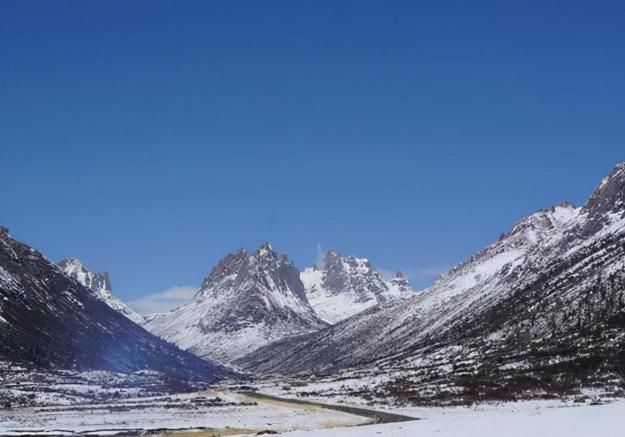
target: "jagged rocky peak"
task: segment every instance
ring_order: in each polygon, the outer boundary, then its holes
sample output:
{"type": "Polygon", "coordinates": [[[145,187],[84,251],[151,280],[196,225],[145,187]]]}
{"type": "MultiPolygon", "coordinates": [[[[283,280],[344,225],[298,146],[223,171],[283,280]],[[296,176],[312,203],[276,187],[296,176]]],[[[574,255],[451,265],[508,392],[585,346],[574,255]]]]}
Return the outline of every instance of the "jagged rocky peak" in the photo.
{"type": "Polygon", "coordinates": [[[343,257],[336,251],[329,251],[325,256],[322,263],[318,268],[324,272],[323,279],[323,285],[329,291],[335,293],[342,293],[351,290],[361,290],[368,289],[375,292],[383,292],[386,287],[381,275],[372,266],[368,259],[364,258],[358,258],[354,256],[343,257]]]}
{"type": "Polygon", "coordinates": [[[393,278],[390,279],[389,282],[392,286],[396,288],[399,292],[404,293],[408,293],[412,292],[411,284],[408,279],[404,276],[402,272],[398,271],[393,278]]]}
{"type": "Polygon", "coordinates": [[[584,207],[584,211],[588,213],[590,218],[607,213],[623,212],[625,209],[625,161],[615,166],[611,172],[601,183],[596,189],[584,207]]]}
{"type": "Polygon", "coordinates": [[[144,322],[143,317],[131,309],[123,302],[113,295],[111,283],[108,272],[99,273],[90,271],[84,266],[80,260],[73,258],[65,258],[57,263],[65,275],[75,280],[89,290],[94,297],[104,302],[113,309],[119,312],[134,322],[140,324],[144,322]]]}
{"type": "Polygon", "coordinates": [[[321,318],[329,323],[333,324],[375,305],[405,296],[401,290],[389,281],[385,281],[380,272],[375,269],[368,259],[353,256],[343,257],[335,250],[326,253],[321,262],[312,268],[305,269],[300,276],[304,284],[308,300],[315,311],[321,318]]]}
{"type": "MultiPolygon", "coordinates": [[[[550,232],[565,227],[580,214],[581,209],[576,207],[569,202],[564,202],[549,208],[540,210],[518,221],[513,228],[508,234],[502,236],[501,240],[530,231],[531,232],[539,232],[546,231],[550,232]]],[[[530,235],[530,240],[533,240],[532,235],[530,235]]]]}
{"type": "MultiPolygon", "coordinates": [[[[343,260],[336,251],[328,251],[323,260],[322,264],[318,267],[325,272],[323,279],[323,285],[327,290],[335,293],[339,293],[344,291],[350,287],[350,278],[343,260]]],[[[353,264],[355,260],[351,263],[353,264]]]]}
{"type": "Polygon", "coordinates": [[[265,243],[252,253],[241,249],[223,258],[211,271],[193,300],[171,312],[154,317],[145,324],[146,329],[202,357],[211,357],[226,363],[256,347],[291,336],[311,332],[327,326],[316,314],[308,302],[299,271],[286,255],[279,255],[269,243],[265,243]]]}
{"type": "Polygon", "coordinates": [[[260,256],[269,256],[276,257],[277,255],[276,253],[269,242],[266,242],[262,244],[261,245],[257,252],[260,256]]]}
{"type": "Polygon", "coordinates": [[[286,255],[279,255],[268,242],[264,242],[256,251],[250,253],[243,249],[239,249],[234,253],[228,255],[219,262],[204,281],[198,295],[199,297],[216,296],[226,291],[232,291],[233,287],[241,287],[246,281],[259,284],[268,289],[284,294],[292,294],[302,301],[307,302],[304,287],[299,277],[299,271],[286,255]]]}
{"type": "Polygon", "coordinates": [[[215,265],[208,276],[204,280],[197,296],[203,296],[205,291],[215,284],[223,284],[224,281],[228,281],[233,282],[235,278],[245,261],[247,260],[248,254],[244,249],[240,249],[235,252],[226,256],[215,265]]]}
{"type": "Polygon", "coordinates": [[[90,290],[96,292],[107,291],[112,292],[112,288],[108,272],[99,273],[97,272],[92,272],[85,268],[80,260],[73,258],[66,258],[58,262],[59,267],[63,270],[65,274],[71,277],[90,290]]]}

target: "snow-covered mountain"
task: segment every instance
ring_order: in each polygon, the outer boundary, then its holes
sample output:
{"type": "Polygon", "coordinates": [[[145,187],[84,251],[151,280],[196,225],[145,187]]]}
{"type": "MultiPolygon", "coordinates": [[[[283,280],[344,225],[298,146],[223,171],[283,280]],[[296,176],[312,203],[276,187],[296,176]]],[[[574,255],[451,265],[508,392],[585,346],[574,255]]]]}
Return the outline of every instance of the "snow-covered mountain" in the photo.
{"type": "Polygon", "coordinates": [[[400,274],[389,281],[385,281],[381,274],[374,268],[368,260],[352,256],[342,257],[335,251],[328,251],[320,265],[305,269],[300,276],[305,288],[308,301],[319,317],[329,323],[333,324],[378,304],[405,297],[410,296],[412,291],[408,280],[400,274]]]}
{"type": "Polygon", "coordinates": [[[403,392],[413,400],[431,396],[496,396],[535,389],[553,393],[602,380],[625,386],[625,187],[625,165],[618,164],[582,208],[565,203],[533,214],[519,221],[510,232],[437,280],[433,286],[405,301],[385,303],[323,330],[262,348],[236,362],[252,371],[291,374],[301,372],[331,373],[350,369],[394,375],[380,390],[403,392]]]}
{"type": "Polygon", "coordinates": [[[65,274],[74,279],[87,288],[91,292],[93,296],[105,302],[108,306],[124,315],[134,322],[140,324],[144,322],[143,317],[131,309],[123,302],[113,295],[111,283],[107,272],[101,273],[95,273],[87,270],[79,260],[74,258],[66,258],[58,262],[59,267],[63,270],[65,274]]]}
{"type": "Polygon", "coordinates": [[[397,271],[394,276],[386,282],[390,292],[391,296],[398,296],[404,298],[408,298],[414,296],[414,291],[408,279],[404,276],[402,272],[397,271]]]}
{"type": "Polygon", "coordinates": [[[149,369],[159,371],[173,377],[200,379],[205,383],[233,375],[229,370],[183,351],[151,334],[129,319],[112,309],[79,282],[66,275],[62,269],[32,248],[11,238],[7,229],[0,226],[0,360],[38,366],[44,368],[88,370],[106,370],[120,372],[130,372],[149,369]]]}
{"type": "Polygon", "coordinates": [[[144,325],[150,331],[202,357],[210,357],[226,363],[264,344],[290,336],[317,330],[327,325],[319,319],[309,304],[297,268],[285,255],[278,255],[267,242],[252,254],[242,249],[222,259],[204,281],[201,288],[191,301],[168,313],[156,315],[144,325]]]}

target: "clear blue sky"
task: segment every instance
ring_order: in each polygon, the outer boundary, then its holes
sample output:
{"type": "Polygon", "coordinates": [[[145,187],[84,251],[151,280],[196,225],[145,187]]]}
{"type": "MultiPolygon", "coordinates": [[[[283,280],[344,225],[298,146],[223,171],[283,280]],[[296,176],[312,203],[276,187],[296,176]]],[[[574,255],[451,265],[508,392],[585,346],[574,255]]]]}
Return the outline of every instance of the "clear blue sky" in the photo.
{"type": "Polygon", "coordinates": [[[177,285],[197,285],[224,254],[239,247],[254,248],[267,239],[303,268],[315,261],[318,246],[368,258],[384,269],[406,269],[419,287],[431,281],[431,272],[459,262],[495,239],[522,216],[567,199],[579,205],[614,164],[625,159],[625,6],[622,2],[542,1],[530,2],[302,1],[70,2],[58,0],[0,2],[0,28],[0,222],[10,228],[13,236],[38,248],[52,260],[74,255],[95,270],[109,270],[117,294],[129,300],[177,285]]]}

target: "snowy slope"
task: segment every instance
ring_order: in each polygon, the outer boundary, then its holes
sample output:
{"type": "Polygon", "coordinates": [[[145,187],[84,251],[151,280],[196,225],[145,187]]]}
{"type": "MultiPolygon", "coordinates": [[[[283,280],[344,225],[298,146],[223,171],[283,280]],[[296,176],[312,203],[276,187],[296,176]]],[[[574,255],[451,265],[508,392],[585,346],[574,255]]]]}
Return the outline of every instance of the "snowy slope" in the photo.
{"type": "Polygon", "coordinates": [[[87,270],[79,260],[72,258],[67,258],[60,261],[58,264],[66,275],[74,279],[91,291],[93,296],[101,300],[113,309],[119,312],[134,322],[140,324],[144,322],[143,317],[131,309],[123,302],[113,295],[110,281],[108,273],[95,273],[87,270]]]}
{"type": "Polygon", "coordinates": [[[376,271],[368,260],[351,256],[343,258],[336,251],[329,251],[325,256],[320,266],[305,269],[300,276],[305,288],[308,301],[320,318],[329,323],[334,324],[378,304],[410,296],[412,292],[409,282],[400,274],[389,281],[385,281],[380,273],[376,271]]]}
{"type": "Polygon", "coordinates": [[[620,352],[625,345],[625,203],[625,164],[619,164],[595,191],[585,206],[577,208],[567,203],[540,211],[518,222],[509,233],[451,270],[427,290],[406,301],[386,303],[316,333],[281,342],[250,354],[237,362],[251,370],[284,373],[311,372],[337,372],[347,368],[376,369],[413,369],[408,372],[414,379],[407,387],[420,387],[415,396],[422,396],[429,381],[437,381],[437,387],[458,385],[466,375],[471,375],[461,390],[476,390],[482,395],[496,389],[498,383],[507,387],[523,375],[526,386],[555,390],[557,385],[588,383],[592,379],[623,380],[625,375],[625,356],[620,352]]]}
{"type": "Polygon", "coordinates": [[[145,324],[146,329],[202,357],[211,357],[223,362],[227,362],[265,344],[290,336],[317,330],[327,325],[315,315],[307,300],[298,270],[287,257],[278,255],[269,244],[264,244],[256,251],[251,253],[241,250],[224,258],[211,272],[194,298],[186,304],[168,313],[155,316],[145,324]]]}
{"type": "Polygon", "coordinates": [[[559,401],[531,401],[477,406],[469,408],[414,408],[400,411],[405,414],[422,419],[413,421],[365,426],[307,431],[297,431],[281,434],[285,437],[378,437],[382,436],[405,437],[540,437],[568,436],[573,437],[619,437],[623,435],[622,425],[625,408],[625,401],[621,400],[603,405],[573,405],[559,401]]]}
{"type": "Polygon", "coordinates": [[[11,238],[6,228],[0,227],[0,360],[26,364],[43,368],[89,370],[106,370],[118,372],[131,372],[139,370],[155,370],[177,378],[199,378],[206,383],[232,375],[230,371],[183,351],[151,334],[104,303],[77,281],[67,276],[61,268],[30,247],[11,238]]]}

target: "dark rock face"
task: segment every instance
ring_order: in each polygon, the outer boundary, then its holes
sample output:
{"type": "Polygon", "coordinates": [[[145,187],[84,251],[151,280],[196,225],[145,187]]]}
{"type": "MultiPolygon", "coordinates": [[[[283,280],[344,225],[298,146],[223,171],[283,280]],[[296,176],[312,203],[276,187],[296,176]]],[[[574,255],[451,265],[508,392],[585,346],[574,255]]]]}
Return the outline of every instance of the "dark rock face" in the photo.
{"type": "Polygon", "coordinates": [[[607,178],[604,179],[583,208],[583,211],[588,215],[588,219],[581,230],[582,235],[589,236],[599,231],[609,220],[609,214],[620,214],[622,217],[625,213],[625,163],[621,163],[614,168],[607,178]]]}
{"type": "Polygon", "coordinates": [[[367,259],[356,258],[355,256],[342,257],[335,251],[331,251],[326,254],[323,264],[320,268],[324,271],[323,282],[323,287],[327,290],[334,294],[340,294],[351,290],[359,295],[359,301],[361,302],[373,299],[378,303],[389,301],[388,295],[388,287],[380,273],[376,271],[367,259]]]}
{"type": "Polygon", "coordinates": [[[201,290],[197,293],[197,297],[218,296],[230,287],[251,287],[251,292],[257,291],[256,286],[267,288],[284,295],[293,295],[303,303],[307,303],[304,287],[299,277],[299,271],[286,255],[278,255],[268,243],[264,243],[256,252],[249,254],[242,249],[225,257],[211,272],[203,282],[201,290]]]}
{"type": "Polygon", "coordinates": [[[220,283],[224,286],[235,286],[235,278],[228,279],[227,276],[232,275],[236,275],[240,270],[244,269],[244,264],[247,259],[247,252],[242,249],[240,249],[233,254],[229,254],[225,257],[214,267],[210,273],[204,280],[201,287],[196,296],[197,297],[203,296],[206,292],[205,290],[210,289],[212,284],[220,283]]]}
{"type": "Polygon", "coordinates": [[[609,175],[600,185],[591,196],[584,208],[591,218],[603,214],[610,212],[622,212],[625,208],[625,163],[621,163],[614,168],[609,175]]]}
{"type": "Polygon", "coordinates": [[[13,239],[5,232],[1,232],[0,240],[0,359],[51,368],[129,372],[146,369],[160,371],[175,377],[191,379],[203,379],[207,383],[232,374],[221,367],[184,352],[152,335],[93,296],[91,292],[76,281],[65,275],[59,267],[45,259],[41,254],[28,246],[13,239]]]}
{"type": "Polygon", "coordinates": [[[351,287],[351,283],[350,278],[347,272],[344,268],[342,259],[336,251],[329,251],[325,256],[323,264],[320,268],[326,272],[326,273],[323,279],[323,284],[326,289],[336,294],[342,292],[351,287]]]}
{"type": "Polygon", "coordinates": [[[614,169],[582,209],[566,204],[540,211],[518,222],[513,230],[443,276],[431,287],[409,300],[378,306],[321,331],[265,347],[238,360],[237,364],[254,371],[289,374],[306,373],[330,374],[353,368],[365,373],[400,371],[404,377],[379,387],[380,392],[400,395],[417,402],[436,397],[440,400],[529,397],[537,393],[557,394],[596,384],[625,388],[625,218],[622,213],[625,190],[625,164],[614,169]]]}
{"type": "Polygon", "coordinates": [[[336,252],[332,251],[327,253],[324,262],[323,269],[326,273],[323,279],[323,284],[326,289],[335,294],[342,293],[348,290],[355,290],[360,293],[362,301],[370,299],[371,294],[375,295],[377,302],[386,302],[388,289],[381,274],[373,269],[369,260],[350,256],[343,258],[336,252]]]}

